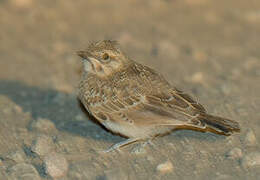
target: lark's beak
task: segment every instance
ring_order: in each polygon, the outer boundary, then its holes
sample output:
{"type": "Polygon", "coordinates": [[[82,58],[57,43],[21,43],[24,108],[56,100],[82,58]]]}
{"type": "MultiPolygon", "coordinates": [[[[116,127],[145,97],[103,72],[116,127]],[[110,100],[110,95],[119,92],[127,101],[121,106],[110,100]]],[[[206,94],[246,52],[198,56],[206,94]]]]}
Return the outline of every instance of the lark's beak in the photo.
{"type": "Polygon", "coordinates": [[[85,59],[89,59],[87,58],[91,55],[86,51],[77,51],[76,54],[82,58],[85,59]]]}
{"type": "Polygon", "coordinates": [[[78,56],[80,56],[83,60],[84,62],[84,60],[88,61],[91,65],[93,70],[97,71],[101,71],[102,70],[102,66],[100,62],[96,59],[87,51],[78,51],[76,52],[78,56]]]}

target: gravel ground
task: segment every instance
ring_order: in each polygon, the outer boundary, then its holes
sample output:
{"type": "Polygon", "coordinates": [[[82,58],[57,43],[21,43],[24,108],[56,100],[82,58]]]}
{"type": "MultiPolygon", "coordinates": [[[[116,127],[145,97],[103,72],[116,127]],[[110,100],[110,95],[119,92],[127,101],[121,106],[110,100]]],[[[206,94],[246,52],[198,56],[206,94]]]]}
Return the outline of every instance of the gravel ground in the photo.
{"type": "Polygon", "coordinates": [[[0,0],[0,164],[0,179],[48,180],[53,179],[72,180],[137,179],[186,179],[199,180],[204,179],[227,180],[233,179],[244,180],[258,179],[260,175],[260,71],[260,2],[256,0],[217,0],[133,0],[115,1],[100,0],[56,1],[46,0],[42,1],[26,0],[0,0]],[[80,58],[75,55],[75,51],[85,49],[89,42],[104,39],[117,40],[130,57],[159,71],[174,85],[196,97],[212,114],[230,118],[239,122],[242,128],[241,132],[229,137],[185,130],[174,132],[167,136],[157,138],[153,141],[154,145],[141,148],[136,144],[123,148],[121,153],[114,152],[103,154],[99,152],[125,139],[112,134],[104,129],[89,116],[77,99],[76,91],[81,72],[80,58]]]}

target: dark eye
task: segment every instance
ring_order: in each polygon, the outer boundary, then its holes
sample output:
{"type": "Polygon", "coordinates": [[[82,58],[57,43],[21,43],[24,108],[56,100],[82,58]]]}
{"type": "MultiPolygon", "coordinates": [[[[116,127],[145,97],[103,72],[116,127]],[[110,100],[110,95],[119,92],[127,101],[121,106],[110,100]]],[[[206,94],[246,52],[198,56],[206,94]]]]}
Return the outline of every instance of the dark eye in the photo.
{"type": "Polygon", "coordinates": [[[102,60],[108,60],[110,58],[108,54],[106,53],[104,53],[102,58],[104,59],[102,60]]]}

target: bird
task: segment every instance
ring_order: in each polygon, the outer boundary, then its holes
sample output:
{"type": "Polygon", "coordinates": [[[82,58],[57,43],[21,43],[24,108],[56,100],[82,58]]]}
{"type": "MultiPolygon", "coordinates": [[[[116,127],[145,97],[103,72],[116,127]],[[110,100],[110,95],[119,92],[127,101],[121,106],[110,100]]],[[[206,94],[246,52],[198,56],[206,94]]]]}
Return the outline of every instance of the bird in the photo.
{"type": "Polygon", "coordinates": [[[117,41],[109,40],[103,40],[90,43],[86,50],[81,51],[77,51],[77,55],[81,57],[83,64],[82,74],[78,89],[78,97],[90,115],[91,115],[103,126],[114,134],[122,136],[128,139],[115,144],[104,152],[108,152],[118,150],[124,146],[137,142],[147,142],[158,136],[162,136],[178,129],[187,129],[205,132],[212,132],[217,134],[229,136],[234,132],[240,132],[240,127],[238,122],[229,119],[208,114],[206,110],[200,103],[196,101],[189,95],[173,86],[159,73],[153,69],[129,58],[121,49],[117,41]]]}

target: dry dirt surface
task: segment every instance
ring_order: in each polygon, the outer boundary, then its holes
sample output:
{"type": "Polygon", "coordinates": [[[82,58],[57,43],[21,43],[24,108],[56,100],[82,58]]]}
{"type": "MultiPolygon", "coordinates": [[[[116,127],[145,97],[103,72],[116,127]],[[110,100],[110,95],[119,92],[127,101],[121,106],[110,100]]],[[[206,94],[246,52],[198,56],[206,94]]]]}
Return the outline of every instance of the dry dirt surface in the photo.
{"type": "Polygon", "coordinates": [[[138,0],[80,0],[76,1],[30,0],[0,0],[0,180],[41,180],[59,179],[66,180],[133,180],[157,179],[200,180],[204,179],[225,180],[254,180],[260,178],[260,36],[260,0],[254,0],[138,0]],[[228,137],[207,133],[184,130],[173,132],[169,135],[153,139],[153,146],[149,145],[143,148],[137,144],[125,147],[120,153],[114,152],[103,154],[101,152],[117,142],[124,140],[124,138],[111,134],[89,117],[77,99],[76,92],[81,72],[81,62],[75,51],[85,49],[90,42],[105,39],[117,40],[130,57],[159,71],[174,85],[196,97],[210,113],[236,120],[241,124],[241,132],[228,137]]]}

